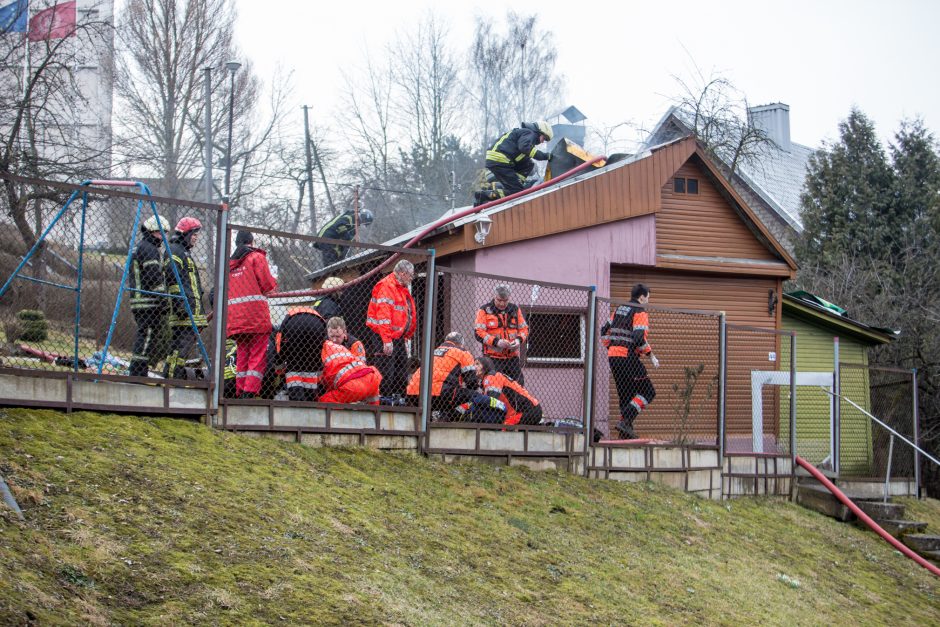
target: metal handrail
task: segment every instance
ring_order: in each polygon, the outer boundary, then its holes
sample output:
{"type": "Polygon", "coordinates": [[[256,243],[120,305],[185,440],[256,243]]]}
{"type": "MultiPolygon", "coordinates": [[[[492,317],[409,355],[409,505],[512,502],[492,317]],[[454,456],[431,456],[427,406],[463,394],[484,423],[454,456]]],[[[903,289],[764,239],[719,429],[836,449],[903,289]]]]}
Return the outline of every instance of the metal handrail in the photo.
{"type": "Polygon", "coordinates": [[[820,386],[823,391],[831,396],[840,398],[849,403],[857,409],[891,433],[905,442],[918,452],[923,455],[939,467],[940,467],[940,460],[938,460],[905,437],[847,397],[835,393],[825,388],[820,386]]]}

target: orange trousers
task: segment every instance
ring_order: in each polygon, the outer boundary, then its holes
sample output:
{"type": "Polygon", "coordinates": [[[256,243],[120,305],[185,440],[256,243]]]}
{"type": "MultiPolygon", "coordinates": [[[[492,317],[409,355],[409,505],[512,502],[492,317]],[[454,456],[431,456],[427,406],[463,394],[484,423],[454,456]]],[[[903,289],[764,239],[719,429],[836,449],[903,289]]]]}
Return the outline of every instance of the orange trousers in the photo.
{"type": "Polygon", "coordinates": [[[319,401],[325,403],[349,403],[364,402],[375,405],[379,405],[379,389],[382,377],[376,368],[370,366],[368,374],[354,378],[348,378],[341,382],[340,386],[327,392],[320,397],[319,401]]]}

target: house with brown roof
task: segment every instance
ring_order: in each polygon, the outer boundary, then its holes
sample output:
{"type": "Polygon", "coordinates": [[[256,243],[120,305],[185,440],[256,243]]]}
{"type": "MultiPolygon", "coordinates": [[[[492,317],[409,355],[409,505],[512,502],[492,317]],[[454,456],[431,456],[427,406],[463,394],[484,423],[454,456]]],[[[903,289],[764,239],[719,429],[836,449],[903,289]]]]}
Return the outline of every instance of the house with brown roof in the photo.
{"type": "MultiPolygon", "coordinates": [[[[732,186],[728,184],[694,137],[675,140],[560,182],[520,198],[459,219],[428,234],[418,246],[436,249],[437,264],[458,270],[570,285],[595,286],[600,297],[629,300],[631,287],[640,281],[652,289],[652,304],[658,307],[726,312],[727,323],[770,330],[781,329],[782,283],[795,275],[796,262],[732,186]],[[490,232],[481,244],[476,238],[478,220],[491,220],[490,232]]],[[[558,388],[562,380],[576,381],[580,375],[563,369],[583,369],[586,356],[581,354],[580,363],[528,363],[525,383],[538,397],[558,388]]],[[[664,391],[683,376],[680,364],[695,350],[682,333],[656,334],[654,319],[653,341],[657,349],[674,356],[669,376],[662,368],[655,376],[664,391]]],[[[636,425],[640,434],[666,437],[673,421],[674,404],[655,402],[636,425]]],[[[450,325],[472,336],[472,310],[492,296],[482,293],[451,299],[450,325]]],[[[709,377],[717,377],[717,321],[708,335],[709,377]]],[[[709,411],[702,413],[700,431],[715,434],[716,401],[712,396],[709,411]]],[[[751,429],[750,400],[737,422],[729,412],[729,425],[751,429]]],[[[772,336],[769,350],[762,352],[760,368],[767,369],[767,354],[780,354],[779,341],[772,336]]],[[[617,401],[605,383],[596,398],[610,397],[612,409],[617,401]]],[[[398,246],[418,234],[420,229],[386,243],[398,246]]],[[[580,415],[576,408],[565,408],[561,415],[580,415]]],[[[518,300],[525,310],[527,296],[518,300]]]]}

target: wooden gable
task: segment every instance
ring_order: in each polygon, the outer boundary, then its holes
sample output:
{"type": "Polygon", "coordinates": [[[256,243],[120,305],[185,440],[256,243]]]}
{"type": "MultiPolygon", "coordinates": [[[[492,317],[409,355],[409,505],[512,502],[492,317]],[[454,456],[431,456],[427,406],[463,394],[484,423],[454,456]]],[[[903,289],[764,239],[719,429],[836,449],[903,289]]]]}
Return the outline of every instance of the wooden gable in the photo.
{"type": "Polygon", "coordinates": [[[662,204],[656,215],[657,267],[706,271],[789,276],[794,269],[785,254],[775,246],[768,234],[761,231],[759,223],[742,205],[737,205],[730,189],[719,180],[698,155],[694,155],[675,172],[662,188],[662,204]],[[693,184],[696,188],[694,194],[689,191],[693,184]]]}

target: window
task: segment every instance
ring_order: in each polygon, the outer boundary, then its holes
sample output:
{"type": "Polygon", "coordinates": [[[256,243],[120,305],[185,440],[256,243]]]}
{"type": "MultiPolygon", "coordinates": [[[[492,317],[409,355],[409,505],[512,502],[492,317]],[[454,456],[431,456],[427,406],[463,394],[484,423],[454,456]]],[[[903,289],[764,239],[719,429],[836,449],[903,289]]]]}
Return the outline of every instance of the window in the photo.
{"type": "Polygon", "coordinates": [[[674,193],[681,194],[699,194],[699,189],[698,180],[693,178],[676,177],[674,180],[674,193]]]}
{"type": "Polygon", "coordinates": [[[578,311],[531,311],[525,313],[529,328],[529,338],[526,356],[528,364],[565,364],[580,365],[584,363],[585,343],[585,315],[578,311]]]}

